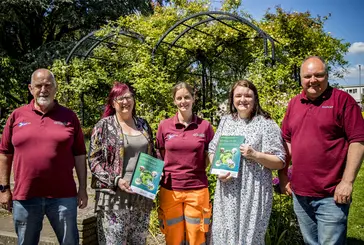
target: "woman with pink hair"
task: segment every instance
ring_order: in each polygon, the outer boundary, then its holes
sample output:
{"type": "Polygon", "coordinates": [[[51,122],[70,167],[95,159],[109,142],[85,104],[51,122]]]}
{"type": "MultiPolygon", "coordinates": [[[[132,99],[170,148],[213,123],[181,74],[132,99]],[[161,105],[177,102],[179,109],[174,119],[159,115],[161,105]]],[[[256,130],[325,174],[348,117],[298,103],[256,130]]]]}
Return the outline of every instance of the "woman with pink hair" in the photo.
{"type": "Polygon", "coordinates": [[[133,88],[124,83],[115,82],[109,94],[107,103],[102,118],[94,127],[91,138],[89,154],[89,164],[92,174],[92,186],[96,192],[96,198],[95,211],[97,214],[97,227],[99,244],[145,244],[146,239],[148,232],[150,212],[153,206],[153,201],[140,195],[134,194],[130,187],[131,177],[136,165],[139,153],[142,152],[155,156],[152,132],[146,120],[136,116],[135,107],[135,94],[133,88]]]}

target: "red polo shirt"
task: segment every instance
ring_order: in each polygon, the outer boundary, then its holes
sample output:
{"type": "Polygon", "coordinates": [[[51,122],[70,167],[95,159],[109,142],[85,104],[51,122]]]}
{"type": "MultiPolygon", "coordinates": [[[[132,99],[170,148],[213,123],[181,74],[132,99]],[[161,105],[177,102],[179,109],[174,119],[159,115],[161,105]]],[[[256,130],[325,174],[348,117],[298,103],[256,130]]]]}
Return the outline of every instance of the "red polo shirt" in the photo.
{"type": "Polygon", "coordinates": [[[156,148],[165,150],[164,163],[165,161],[164,174],[161,181],[161,186],[168,189],[173,190],[199,189],[207,187],[208,183],[205,168],[205,152],[207,151],[209,143],[212,139],[214,134],[212,127],[209,122],[194,115],[190,124],[186,128],[183,124],[179,123],[177,115],[173,117],[162,121],[159,125],[156,140],[156,148]]]}
{"type": "Polygon", "coordinates": [[[25,200],[35,197],[61,198],[77,196],[77,192],[73,174],[73,169],[75,165],[74,156],[82,155],[86,154],[85,146],[82,132],[79,121],[74,112],[56,103],[52,110],[44,115],[35,109],[34,104],[34,100],[30,104],[20,107],[13,112],[8,119],[3,132],[0,147],[0,154],[13,154],[13,162],[15,186],[13,192],[13,200],[25,200]]]}
{"type": "Polygon", "coordinates": [[[364,121],[362,117],[360,109],[355,100],[347,93],[334,88],[328,87],[324,93],[314,101],[309,101],[303,92],[292,99],[289,104],[282,126],[283,137],[287,142],[291,143],[292,151],[292,174],[291,185],[294,192],[299,195],[305,196],[322,197],[333,196],[336,186],[341,180],[345,166],[349,143],[364,141],[364,121]]]}

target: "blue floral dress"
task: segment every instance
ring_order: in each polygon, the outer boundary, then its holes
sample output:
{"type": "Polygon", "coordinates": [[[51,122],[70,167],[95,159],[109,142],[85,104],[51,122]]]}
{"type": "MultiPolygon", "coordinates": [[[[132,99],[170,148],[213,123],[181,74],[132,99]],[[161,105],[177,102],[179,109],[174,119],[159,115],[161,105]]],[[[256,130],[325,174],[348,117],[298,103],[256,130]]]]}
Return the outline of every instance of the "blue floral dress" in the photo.
{"type": "MultiPolygon", "coordinates": [[[[217,181],[214,199],[212,224],[210,238],[210,245],[259,245],[264,244],[265,235],[268,225],[270,217],[272,205],[272,177],[271,170],[262,166],[258,163],[242,157],[239,172],[237,178],[232,178],[226,182],[217,181]]],[[[251,120],[239,119],[241,118],[228,115],[222,118],[215,135],[209,146],[209,153],[215,154],[217,143],[221,135],[228,135],[232,136],[241,135],[245,136],[245,143],[251,145],[256,151],[277,155],[284,163],[285,159],[285,152],[281,135],[281,131],[277,124],[272,120],[260,116],[256,116],[251,120]]]]}

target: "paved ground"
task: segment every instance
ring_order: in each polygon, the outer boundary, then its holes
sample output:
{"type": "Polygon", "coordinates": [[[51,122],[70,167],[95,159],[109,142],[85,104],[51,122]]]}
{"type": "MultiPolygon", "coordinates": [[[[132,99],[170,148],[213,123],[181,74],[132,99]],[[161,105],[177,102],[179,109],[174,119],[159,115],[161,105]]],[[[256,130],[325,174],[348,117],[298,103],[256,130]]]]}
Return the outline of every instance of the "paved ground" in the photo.
{"type": "MultiPolygon", "coordinates": [[[[0,245],[16,244],[17,239],[14,227],[11,213],[7,212],[7,211],[0,208],[0,245]]],[[[58,244],[57,240],[52,228],[49,223],[47,218],[44,216],[43,227],[42,231],[39,245],[53,245],[58,244]]],[[[88,196],[89,194],[88,207],[82,210],[80,208],[78,211],[78,223],[88,217],[92,216],[94,212],[94,190],[88,187],[88,196]]],[[[155,238],[150,234],[147,240],[147,245],[165,245],[164,236],[159,233],[155,238]]],[[[90,186],[90,178],[91,174],[88,170],[88,186],[90,186]]],[[[81,230],[80,232],[80,237],[82,237],[81,230]]],[[[13,187],[13,181],[11,181],[13,187]]]]}
{"type": "MultiPolygon", "coordinates": [[[[11,244],[16,244],[16,235],[14,227],[11,213],[5,210],[0,208],[0,245],[11,244]]],[[[41,234],[41,240],[40,244],[43,245],[58,244],[56,237],[51,226],[46,217],[44,217],[43,226],[41,234]]],[[[88,193],[89,197],[88,204],[87,208],[78,210],[78,220],[81,220],[93,214],[94,206],[94,190],[88,187],[88,193]]],[[[88,170],[88,186],[90,186],[90,178],[91,174],[88,170]]],[[[14,184],[12,179],[11,180],[12,189],[14,184]]],[[[76,182],[77,184],[77,179],[76,182]]]]}
{"type": "MultiPolygon", "coordinates": [[[[5,213],[5,211],[1,211],[0,214],[0,245],[5,244],[16,244],[16,236],[13,223],[12,216],[8,214],[5,213]]],[[[57,244],[55,235],[47,219],[45,217],[43,224],[43,228],[41,234],[41,241],[43,241],[39,244],[57,244]]]]}
{"type": "MultiPolygon", "coordinates": [[[[16,244],[16,235],[13,222],[11,213],[4,210],[0,208],[0,245],[7,244],[16,244]]],[[[41,240],[40,244],[44,245],[47,244],[58,244],[55,234],[51,226],[46,217],[44,217],[42,230],[41,235],[41,240]]],[[[93,215],[94,205],[93,195],[89,195],[89,204],[87,208],[78,210],[78,223],[82,223],[84,219],[93,215]]],[[[80,236],[81,238],[81,233],[80,236]]]]}

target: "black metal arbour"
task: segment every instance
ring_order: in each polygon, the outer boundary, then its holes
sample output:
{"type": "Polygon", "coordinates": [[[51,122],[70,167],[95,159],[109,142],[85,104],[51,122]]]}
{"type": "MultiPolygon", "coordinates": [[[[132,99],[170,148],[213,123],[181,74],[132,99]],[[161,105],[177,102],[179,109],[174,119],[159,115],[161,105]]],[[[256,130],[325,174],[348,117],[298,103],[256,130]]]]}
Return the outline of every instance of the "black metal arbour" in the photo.
{"type": "MultiPolygon", "coordinates": [[[[102,44],[106,44],[110,48],[117,46],[122,46],[120,44],[110,41],[111,38],[115,38],[115,36],[122,36],[137,40],[142,43],[144,41],[144,37],[138,33],[127,30],[119,29],[116,28],[108,34],[104,36],[100,36],[100,37],[96,35],[100,30],[93,31],[81,39],[74,47],[70,52],[66,60],[67,65],[73,58],[77,57],[81,57],[82,59],[86,59],[90,58],[99,60],[101,61],[110,62],[110,60],[106,60],[102,57],[94,56],[92,53],[96,47],[102,44]]],[[[81,122],[84,126],[85,113],[84,106],[84,97],[83,92],[80,96],[81,118],[81,122]]],[[[66,78],[69,79],[69,77],[66,78]]]]}
{"type": "Polygon", "coordinates": [[[111,46],[119,46],[121,45],[114,42],[109,41],[113,36],[119,35],[132,38],[141,41],[139,42],[144,42],[144,37],[138,33],[127,30],[119,30],[115,28],[115,32],[110,32],[107,36],[98,37],[96,34],[101,30],[94,31],[90,33],[81,39],[74,47],[70,52],[66,60],[66,65],[75,57],[82,57],[83,59],[92,58],[96,59],[103,60],[104,58],[93,56],[91,54],[94,49],[101,44],[107,44],[111,46]]]}
{"type": "Polygon", "coordinates": [[[207,100],[212,101],[213,80],[217,81],[224,78],[214,76],[214,72],[212,67],[215,62],[224,62],[228,65],[234,65],[229,63],[229,59],[225,59],[221,56],[225,49],[212,55],[208,55],[201,50],[190,50],[178,42],[182,37],[193,31],[201,33],[209,37],[216,38],[216,45],[215,50],[222,46],[233,46],[233,44],[222,41],[215,37],[213,33],[207,32],[198,27],[203,25],[216,24],[222,24],[238,32],[243,37],[237,40],[241,42],[249,38],[244,38],[245,32],[240,29],[236,26],[232,25],[231,22],[236,22],[249,27],[257,32],[257,34],[255,38],[263,40],[263,45],[264,53],[267,58],[270,54],[270,64],[274,64],[276,59],[275,54],[275,40],[261,29],[246,19],[237,15],[230,13],[218,11],[209,11],[191,15],[177,22],[166,31],[158,41],[152,51],[152,57],[154,61],[157,55],[162,55],[164,65],[168,65],[168,54],[171,49],[183,49],[190,55],[189,59],[176,66],[176,80],[179,80],[179,76],[186,73],[195,76],[201,77],[201,82],[200,84],[201,90],[199,94],[202,100],[202,107],[204,110],[207,100]],[[187,72],[186,69],[193,64],[197,65],[201,68],[199,73],[195,73],[187,72]],[[169,46],[167,48],[160,50],[163,45],[169,46]],[[180,31],[182,26],[186,27],[180,31]],[[167,39],[173,41],[166,41],[167,39]]]}
{"type": "MultiPolygon", "coordinates": [[[[168,54],[170,50],[175,49],[185,50],[189,56],[175,67],[176,81],[185,74],[202,78],[199,87],[202,88],[198,92],[202,102],[202,107],[204,110],[207,102],[212,101],[212,97],[213,83],[226,78],[214,75],[213,65],[217,62],[222,62],[231,67],[231,74],[236,77],[228,79],[238,78],[239,76],[235,74],[236,70],[229,56],[224,57],[224,52],[231,47],[236,47],[236,55],[238,58],[244,48],[244,41],[251,39],[245,36],[245,32],[230,22],[233,22],[244,25],[254,30],[257,34],[254,39],[263,40],[263,48],[265,56],[270,58],[270,64],[274,64],[276,60],[275,53],[275,44],[277,41],[251,22],[240,16],[231,13],[219,11],[209,11],[191,15],[173,24],[161,37],[151,51],[153,61],[157,62],[156,56],[163,56],[163,65],[168,66],[168,54]],[[197,32],[212,38],[216,38],[216,44],[210,52],[215,52],[208,54],[201,49],[195,50],[191,50],[179,43],[182,37],[188,35],[192,31],[197,32]],[[237,40],[233,43],[229,43],[220,39],[213,32],[207,32],[198,27],[205,25],[213,25],[215,24],[222,24],[241,34],[237,40]],[[195,69],[187,69],[192,66],[199,67],[199,72],[190,72],[195,69]],[[168,44],[167,48],[160,48],[168,44]],[[216,52],[222,47],[222,51],[216,52]],[[179,28],[182,26],[186,28],[179,28]]],[[[93,58],[102,61],[106,58],[93,55],[93,50],[102,44],[110,48],[123,45],[110,40],[118,35],[138,40],[140,42],[144,42],[145,37],[137,33],[127,30],[122,30],[115,28],[115,31],[111,32],[105,36],[99,37],[96,33],[100,30],[92,32],[80,40],[71,51],[66,60],[67,65],[74,57],[80,57],[83,59],[93,58]]],[[[81,96],[81,116],[83,121],[84,115],[82,95],[81,96]]],[[[111,60],[105,60],[107,63],[111,60]]]]}
{"type": "Polygon", "coordinates": [[[262,30],[250,22],[246,19],[237,15],[226,12],[218,11],[209,11],[207,12],[203,12],[191,15],[179,21],[167,30],[159,40],[155,46],[152,51],[153,59],[156,54],[159,47],[163,44],[168,44],[170,48],[174,47],[186,49],[187,48],[176,45],[176,42],[184,35],[191,30],[195,30],[210,36],[212,34],[207,33],[197,29],[197,26],[213,21],[216,21],[229,27],[239,32],[242,31],[227,23],[223,20],[236,21],[246,25],[255,30],[264,41],[264,49],[265,55],[268,55],[268,51],[267,42],[269,41],[271,44],[271,58],[274,62],[275,58],[275,40],[262,30]],[[171,33],[180,25],[186,26],[186,29],[177,35],[177,36],[171,44],[163,40],[171,33]],[[186,22],[192,19],[200,17],[200,16],[204,16],[208,18],[201,20],[191,25],[186,24],[186,22]]]}

